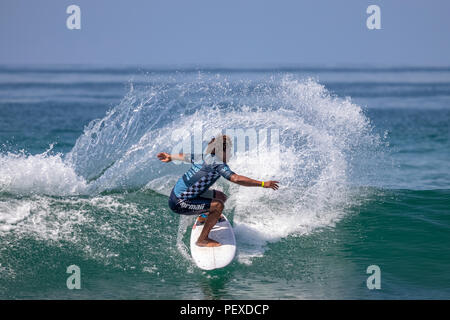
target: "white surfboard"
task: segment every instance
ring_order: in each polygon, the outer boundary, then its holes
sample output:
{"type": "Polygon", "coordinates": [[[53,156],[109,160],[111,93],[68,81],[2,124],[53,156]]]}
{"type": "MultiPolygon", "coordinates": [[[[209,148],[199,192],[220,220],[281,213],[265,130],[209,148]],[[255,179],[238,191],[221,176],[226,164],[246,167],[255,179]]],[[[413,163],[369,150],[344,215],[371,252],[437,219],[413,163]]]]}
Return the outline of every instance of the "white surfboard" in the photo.
{"type": "Polygon", "coordinates": [[[206,270],[211,270],[227,266],[234,258],[236,250],[236,242],[233,229],[230,223],[226,217],[223,215],[209,233],[210,238],[221,243],[221,246],[215,247],[201,247],[196,245],[196,242],[204,226],[204,222],[198,217],[194,223],[191,234],[190,245],[192,258],[199,268],[206,270]]]}

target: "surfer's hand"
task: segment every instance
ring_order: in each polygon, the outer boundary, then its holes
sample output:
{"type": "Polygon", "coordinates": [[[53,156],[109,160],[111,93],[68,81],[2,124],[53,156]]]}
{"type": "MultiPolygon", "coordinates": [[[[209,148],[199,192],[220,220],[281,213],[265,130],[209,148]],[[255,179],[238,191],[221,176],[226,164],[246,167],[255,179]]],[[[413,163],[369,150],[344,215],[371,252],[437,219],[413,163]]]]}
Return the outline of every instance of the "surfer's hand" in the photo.
{"type": "Polygon", "coordinates": [[[158,157],[160,161],[165,162],[170,162],[172,159],[170,154],[164,152],[160,152],[162,153],[157,154],[157,158],[158,157]]]}
{"type": "Polygon", "coordinates": [[[276,181],[265,181],[264,184],[264,188],[272,188],[273,190],[277,190],[279,188],[278,183],[280,182],[276,181]]]}

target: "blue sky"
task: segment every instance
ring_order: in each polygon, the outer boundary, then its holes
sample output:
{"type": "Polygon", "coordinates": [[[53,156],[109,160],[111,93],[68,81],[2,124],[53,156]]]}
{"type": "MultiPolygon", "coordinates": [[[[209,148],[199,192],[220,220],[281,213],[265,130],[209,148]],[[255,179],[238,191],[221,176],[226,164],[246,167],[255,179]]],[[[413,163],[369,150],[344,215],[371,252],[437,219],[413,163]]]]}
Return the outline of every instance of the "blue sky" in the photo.
{"type": "Polygon", "coordinates": [[[295,0],[119,0],[0,0],[0,64],[85,64],[165,66],[180,65],[248,66],[301,65],[337,66],[346,65],[393,65],[450,66],[450,1],[446,0],[391,0],[387,1],[371,0],[311,0],[307,1],[295,0]],[[66,9],[71,3],[81,7],[81,30],[67,30],[66,25],[66,9]],[[366,26],[366,9],[371,3],[381,7],[381,30],[368,30],[366,26]]]}

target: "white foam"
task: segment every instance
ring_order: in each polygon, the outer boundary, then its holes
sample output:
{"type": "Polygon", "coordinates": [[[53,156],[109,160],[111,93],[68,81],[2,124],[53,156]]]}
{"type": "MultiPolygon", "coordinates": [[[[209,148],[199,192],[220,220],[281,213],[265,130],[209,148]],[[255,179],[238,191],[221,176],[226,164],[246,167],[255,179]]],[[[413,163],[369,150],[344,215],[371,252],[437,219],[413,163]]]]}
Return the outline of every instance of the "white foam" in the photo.
{"type": "Polygon", "coordinates": [[[35,155],[29,155],[22,153],[9,153],[0,155],[0,191],[9,193],[26,195],[33,194],[62,195],[72,195],[85,193],[87,188],[85,180],[77,175],[72,167],[63,162],[60,154],[50,155],[47,152],[35,155]]]}
{"type": "Polygon", "coordinates": [[[23,220],[30,215],[32,204],[28,201],[23,202],[15,201],[10,201],[6,202],[0,202],[0,231],[9,231],[13,229],[16,224],[23,220]]]}

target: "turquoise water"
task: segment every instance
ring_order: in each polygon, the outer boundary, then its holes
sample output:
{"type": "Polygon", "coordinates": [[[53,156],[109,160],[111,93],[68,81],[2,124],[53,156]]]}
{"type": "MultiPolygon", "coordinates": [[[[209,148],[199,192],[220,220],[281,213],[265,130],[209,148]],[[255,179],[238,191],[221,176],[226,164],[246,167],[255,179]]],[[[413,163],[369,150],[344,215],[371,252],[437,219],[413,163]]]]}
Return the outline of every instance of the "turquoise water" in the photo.
{"type": "Polygon", "coordinates": [[[142,68],[60,67],[1,67],[0,75],[0,298],[9,299],[332,299],[450,299],[449,253],[450,201],[449,134],[450,112],[450,68],[348,68],[208,69],[157,70],[142,68]],[[167,195],[185,166],[159,163],[155,156],[158,151],[170,151],[179,142],[172,134],[177,129],[185,135],[199,128],[204,132],[217,127],[224,129],[273,129],[279,132],[280,158],[269,152],[235,154],[229,165],[234,171],[259,179],[279,179],[281,188],[277,191],[238,187],[219,180],[217,187],[229,195],[225,211],[235,227],[238,249],[236,260],[224,269],[206,272],[199,269],[190,261],[188,242],[193,217],[179,217],[167,208],[167,195]],[[81,269],[81,290],[68,290],[66,268],[74,263],[81,269]],[[381,271],[381,290],[369,290],[366,285],[369,265],[378,265],[381,271]]]}

